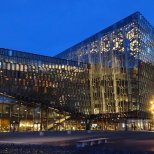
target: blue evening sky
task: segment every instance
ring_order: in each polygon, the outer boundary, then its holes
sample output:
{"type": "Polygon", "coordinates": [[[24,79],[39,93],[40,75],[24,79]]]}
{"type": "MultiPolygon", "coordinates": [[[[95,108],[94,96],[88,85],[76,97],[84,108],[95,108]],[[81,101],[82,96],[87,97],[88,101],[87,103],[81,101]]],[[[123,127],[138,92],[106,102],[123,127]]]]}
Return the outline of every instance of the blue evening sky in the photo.
{"type": "Polygon", "coordinates": [[[121,19],[139,10],[153,26],[154,24],[154,0],[0,0],[0,48],[7,48],[30,52],[51,56],[55,55],[62,51],[79,42],[112,24],[121,19]]]}

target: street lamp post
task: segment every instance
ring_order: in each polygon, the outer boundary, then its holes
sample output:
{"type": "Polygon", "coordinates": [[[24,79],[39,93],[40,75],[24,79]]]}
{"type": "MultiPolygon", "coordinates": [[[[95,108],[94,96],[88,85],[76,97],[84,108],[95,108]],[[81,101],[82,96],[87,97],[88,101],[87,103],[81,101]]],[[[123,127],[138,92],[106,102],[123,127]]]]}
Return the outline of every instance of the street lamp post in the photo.
{"type": "Polygon", "coordinates": [[[149,103],[151,104],[150,111],[151,109],[152,119],[152,129],[154,125],[154,102],[152,101],[149,103]]]}

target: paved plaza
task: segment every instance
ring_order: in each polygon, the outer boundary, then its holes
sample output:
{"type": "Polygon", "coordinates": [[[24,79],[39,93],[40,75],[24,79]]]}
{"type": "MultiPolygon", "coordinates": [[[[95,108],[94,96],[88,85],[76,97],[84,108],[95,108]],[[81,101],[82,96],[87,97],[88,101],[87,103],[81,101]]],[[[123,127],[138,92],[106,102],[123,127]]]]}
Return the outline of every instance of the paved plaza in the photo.
{"type": "Polygon", "coordinates": [[[109,138],[109,142],[105,145],[102,146],[104,146],[118,150],[128,150],[126,149],[133,151],[149,151],[154,152],[154,132],[135,132],[115,131],[117,132],[111,131],[71,131],[73,132],[67,131],[69,132],[66,131],[62,132],[47,132],[39,133],[41,132],[19,133],[0,133],[0,144],[14,144],[37,145],[41,145],[62,146],[75,146],[76,141],[78,141],[84,139],[94,138],[98,138],[102,137],[109,138]]]}

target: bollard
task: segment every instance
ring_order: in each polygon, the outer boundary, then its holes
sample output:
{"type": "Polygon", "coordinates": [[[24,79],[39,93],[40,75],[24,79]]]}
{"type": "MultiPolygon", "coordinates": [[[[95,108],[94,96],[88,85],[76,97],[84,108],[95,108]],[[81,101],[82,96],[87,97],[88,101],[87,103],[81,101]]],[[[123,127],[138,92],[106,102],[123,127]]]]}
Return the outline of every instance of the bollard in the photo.
{"type": "Polygon", "coordinates": [[[44,132],[39,132],[40,137],[41,136],[44,136],[44,132]]]}
{"type": "Polygon", "coordinates": [[[89,130],[86,132],[90,134],[91,132],[91,130],[89,130]]]}
{"type": "Polygon", "coordinates": [[[71,134],[71,130],[69,130],[68,129],[67,134],[71,134]]]}

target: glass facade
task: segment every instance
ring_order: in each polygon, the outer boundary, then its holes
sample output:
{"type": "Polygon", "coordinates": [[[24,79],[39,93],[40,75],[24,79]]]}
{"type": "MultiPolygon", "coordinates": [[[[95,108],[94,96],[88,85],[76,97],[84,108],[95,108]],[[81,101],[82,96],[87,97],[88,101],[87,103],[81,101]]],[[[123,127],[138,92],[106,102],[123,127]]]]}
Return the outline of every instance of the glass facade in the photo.
{"type": "Polygon", "coordinates": [[[0,49],[0,90],[1,94],[0,109],[0,118],[1,122],[0,125],[1,131],[20,130],[18,131],[39,130],[47,130],[51,128],[54,128],[54,124],[61,123],[70,117],[69,113],[90,114],[90,110],[89,77],[89,73],[88,64],[78,62],[43,56],[17,51],[6,49],[0,49]],[[2,100],[3,98],[8,100],[10,98],[11,100],[7,102],[2,100]]]}
{"type": "Polygon", "coordinates": [[[108,119],[107,122],[112,121],[115,123],[121,123],[125,128],[129,129],[138,127],[140,129],[144,129],[148,125],[150,114],[149,110],[150,106],[150,102],[153,98],[154,92],[154,29],[144,17],[138,12],[137,12],[107,28],[87,39],[76,45],[57,55],[56,57],[71,60],[75,60],[79,62],[83,62],[90,63],[91,67],[89,71],[90,81],[90,93],[92,106],[92,114],[102,114],[104,119],[108,119]]]}
{"type": "Polygon", "coordinates": [[[47,130],[51,129],[56,130],[66,130],[99,129],[110,130],[114,129],[143,130],[151,129],[151,120],[152,115],[150,110],[152,102],[154,103],[154,29],[141,14],[137,12],[105,29],[100,32],[61,53],[54,57],[50,57],[6,49],[0,49],[0,131],[32,131],[47,130]]]}

